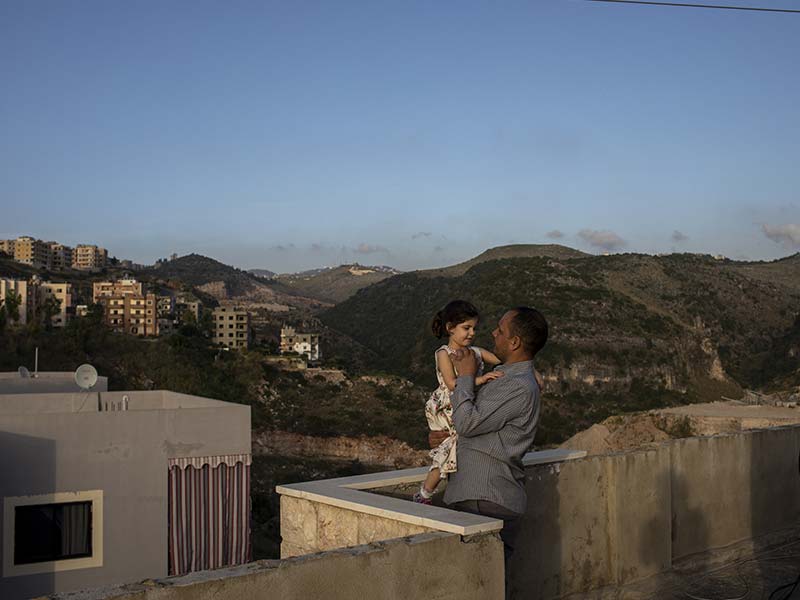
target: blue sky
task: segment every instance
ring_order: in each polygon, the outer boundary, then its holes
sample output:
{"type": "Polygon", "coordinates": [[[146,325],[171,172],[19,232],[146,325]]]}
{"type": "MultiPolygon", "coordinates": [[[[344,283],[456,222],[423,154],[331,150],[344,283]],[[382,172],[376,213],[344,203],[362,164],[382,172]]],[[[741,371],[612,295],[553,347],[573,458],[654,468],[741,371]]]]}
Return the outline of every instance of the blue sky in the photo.
{"type": "MultiPolygon", "coordinates": [[[[800,76],[800,15],[651,7],[562,0],[495,3],[449,2],[121,2],[5,0],[0,13],[0,238],[28,234],[69,243],[100,243],[116,256],[146,263],[171,253],[199,252],[238,266],[289,271],[353,261],[408,269],[449,264],[506,243],[560,243],[590,251],[694,251],[755,259],[775,258],[800,250],[800,76]]],[[[737,4],[797,8],[792,1],[753,0],[737,4]]]]}

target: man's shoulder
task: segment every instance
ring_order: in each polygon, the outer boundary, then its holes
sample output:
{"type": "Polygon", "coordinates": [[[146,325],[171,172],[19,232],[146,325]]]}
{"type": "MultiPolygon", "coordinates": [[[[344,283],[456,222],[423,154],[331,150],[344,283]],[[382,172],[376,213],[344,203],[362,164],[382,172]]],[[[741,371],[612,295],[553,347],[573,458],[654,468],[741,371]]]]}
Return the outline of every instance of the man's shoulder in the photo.
{"type": "Polygon", "coordinates": [[[533,393],[537,387],[536,381],[532,371],[526,372],[508,373],[490,383],[498,385],[495,389],[510,393],[533,393]]]}

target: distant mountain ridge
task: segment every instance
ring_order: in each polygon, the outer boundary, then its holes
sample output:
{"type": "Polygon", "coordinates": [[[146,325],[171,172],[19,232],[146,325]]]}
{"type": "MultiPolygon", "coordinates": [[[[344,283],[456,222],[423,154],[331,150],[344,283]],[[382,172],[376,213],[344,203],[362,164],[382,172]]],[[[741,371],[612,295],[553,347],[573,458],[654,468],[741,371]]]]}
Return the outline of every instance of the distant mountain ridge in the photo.
{"type": "Polygon", "coordinates": [[[373,284],[384,280],[400,273],[395,268],[384,266],[366,266],[355,263],[326,268],[315,269],[299,273],[277,275],[275,280],[299,294],[327,302],[342,302],[360,290],[373,284]]]}

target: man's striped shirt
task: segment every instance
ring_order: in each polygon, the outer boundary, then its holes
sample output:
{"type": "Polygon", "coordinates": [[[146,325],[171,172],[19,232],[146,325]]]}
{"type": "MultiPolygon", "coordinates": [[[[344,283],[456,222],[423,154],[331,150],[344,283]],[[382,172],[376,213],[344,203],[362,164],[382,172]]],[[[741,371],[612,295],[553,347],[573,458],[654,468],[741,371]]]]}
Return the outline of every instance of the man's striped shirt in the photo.
{"type": "Polygon", "coordinates": [[[458,471],[450,475],[444,497],[445,502],[449,504],[466,500],[488,500],[518,514],[525,512],[526,502],[522,457],[532,446],[540,414],[540,391],[535,379],[532,360],[504,365],[500,365],[495,369],[505,372],[504,376],[486,383],[475,393],[473,376],[459,376],[451,400],[453,407],[453,420],[458,436],[457,457],[458,471]]]}

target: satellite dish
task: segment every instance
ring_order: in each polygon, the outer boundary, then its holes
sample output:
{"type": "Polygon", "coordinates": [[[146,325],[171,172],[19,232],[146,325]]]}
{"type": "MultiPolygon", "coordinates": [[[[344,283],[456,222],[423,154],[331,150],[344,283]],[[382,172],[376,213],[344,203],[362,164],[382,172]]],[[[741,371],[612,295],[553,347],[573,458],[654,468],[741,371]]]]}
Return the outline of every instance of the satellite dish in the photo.
{"type": "Polygon", "coordinates": [[[98,377],[96,369],[91,364],[84,364],[79,366],[75,372],[75,379],[76,383],[82,390],[87,391],[96,384],[98,377]]]}
{"type": "Polygon", "coordinates": [[[31,375],[28,369],[24,366],[20,366],[18,369],[18,372],[21,378],[26,379],[31,377],[31,375]]]}

